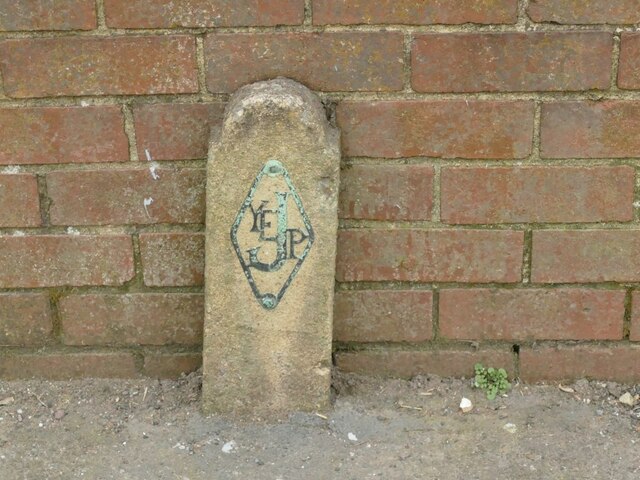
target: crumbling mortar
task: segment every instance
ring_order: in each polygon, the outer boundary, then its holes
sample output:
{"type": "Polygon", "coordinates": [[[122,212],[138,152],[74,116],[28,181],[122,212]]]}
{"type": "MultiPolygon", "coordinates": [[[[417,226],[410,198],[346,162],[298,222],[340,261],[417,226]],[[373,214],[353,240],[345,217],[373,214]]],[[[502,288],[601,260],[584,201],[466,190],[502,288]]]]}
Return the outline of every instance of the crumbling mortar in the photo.
{"type": "Polygon", "coordinates": [[[128,140],[129,154],[129,158],[130,162],[138,162],[139,160],[137,148],[136,136],[135,127],[135,122],[132,108],[130,104],[123,104],[122,107],[123,118],[124,118],[123,128],[128,140]]]}
{"type": "Polygon", "coordinates": [[[50,294],[51,291],[55,291],[56,298],[62,298],[71,295],[115,295],[138,294],[201,294],[204,290],[203,286],[182,286],[178,287],[172,286],[147,286],[143,284],[130,286],[128,283],[123,285],[109,286],[90,286],[56,287],[24,288],[0,288],[0,294],[17,293],[45,293],[50,294]]]}
{"type": "Polygon", "coordinates": [[[534,32],[572,32],[599,31],[611,33],[634,32],[639,28],[634,24],[560,24],[549,22],[533,22],[525,16],[521,16],[515,24],[478,24],[470,23],[454,25],[435,24],[427,25],[389,24],[370,24],[343,25],[337,24],[315,25],[305,18],[304,24],[294,25],[262,26],[205,27],[146,28],[128,29],[108,27],[105,22],[103,13],[99,10],[98,15],[99,28],[91,30],[82,30],[6,31],[0,32],[0,39],[27,38],[86,37],[156,36],[175,35],[238,34],[283,33],[320,33],[394,32],[399,32],[407,34],[438,33],[511,33],[534,32]]]}
{"type": "Polygon", "coordinates": [[[335,354],[347,351],[368,352],[396,352],[451,351],[449,350],[476,352],[487,352],[494,351],[498,352],[513,351],[514,342],[518,345],[520,349],[553,348],[592,347],[610,348],[623,346],[640,348],[639,343],[626,340],[523,340],[466,340],[442,339],[437,341],[415,342],[361,342],[333,341],[333,347],[335,354]]]}
{"type": "Polygon", "coordinates": [[[435,224],[439,224],[441,220],[441,179],[442,169],[440,165],[434,165],[433,168],[434,169],[432,201],[432,216],[431,221],[435,224]]]}
{"type": "Polygon", "coordinates": [[[529,17],[527,12],[529,4],[529,0],[518,0],[517,9],[517,20],[516,25],[524,31],[526,31],[534,29],[534,23],[529,17]]]}
{"type": "Polygon", "coordinates": [[[202,233],[204,230],[204,224],[183,224],[176,223],[172,224],[125,224],[116,226],[108,225],[96,225],[92,226],[78,225],[59,225],[44,227],[18,228],[0,228],[0,235],[5,236],[34,236],[46,234],[53,235],[128,235],[148,233],[202,233]],[[69,229],[73,229],[71,233],[69,229]]]}
{"type": "Polygon", "coordinates": [[[335,353],[341,353],[346,351],[369,352],[391,352],[406,351],[413,352],[436,351],[448,351],[452,350],[464,352],[492,352],[490,351],[502,352],[510,350],[514,342],[504,340],[483,340],[479,341],[471,340],[457,340],[441,338],[435,341],[430,340],[421,342],[413,342],[403,341],[399,342],[393,341],[364,342],[346,341],[333,341],[333,349],[335,353]]]}
{"type": "Polygon", "coordinates": [[[576,158],[556,159],[552,158],[520,159],[472,159],[428,157],[391,158],[375,157],[343,157],[342,163],[345,168],[354,165],[431,165],[435,167],[476,167],[480,168],[503,167],[507,166],[511,167],[554,166],[588,167],[611,166],[620,166],[625,165],[635,167],[640,166],[640,157],[618,158],[595,158],[591,159],[583,158],[576,158]]]}
{"type": "Polygon", "coordinates": [[[615,33],[613,38],[611,74],[610,81],[610,91],[618,91],[617,81],[619,68],[620,54],[620,49],[621,37],[620,33],[615,33]]]}
{"type": "Polygon", "coordinates": [[[536,100],[534,108],[534,118],[533,125],[532,142],[531,153],[528,159],[528,163],[535,161],[541,160],[541,138],[540,134],[541,130],[541,115],[542,103],[536,100]]]}
{"type": "Polygon", "coordinates": [[[388,290],[406,290],[427,291],[437,289],[441,290],[450,289],[490,289],[513,290],[544,289],[548,290],[567,289],[582,289],[612,291],[621,291],[627,288],[636,288],[640,287],[640,282],[596,282],[592,283],[586,282],[529,283],[515,282],[506,283],[496,282],[470,282],[406,281],[366,281],[338,282],[336,284],[336,291],[388,290]]]}
{"type": "Polygon", "coordinates": [[[2,73],[2,69],[0,66],[0,101],[4,100],[7,98],[4,92],[4,85],[2,73]]]}
{"type": "Polygon", "coordinates": [[[403,84],[404,86],[403,91],[406,93],[412,93],[412,60],[411,62],[412,55],[413,41],[413,37],[411,33],[405,33],[403,41],[403,84]]]}
{"type": "Polygon", "coordinates": [[[48,195],[48,190],[47,185],[46,178],[43,174],[38,174],[36,178],[37,182],[38,193],[39,201],[39,207],[41,219],[41,227],[45,228],[50,226],[50,207],[52,203],[51,199],[48,195]]]}
{"type": "Polygon", "coordinates": [[[131,352],[134,359],[134,367],[136,371],[139,375],[144,375],[144,363],[145,357],[141,346],[136,346],[131,349],[131,352]]]}
{"type": "MultiPolygon", "coordinates": [[[[611,100],[640,101],[640,90],[586,90],[588,91],[495,92],[421,93],[406,91],[375,92],[371,91],[332,91],[316,92],[324,99],[336,103],[345,102],[414,101],[525,101],[547,103],[570,101],[604,101],[611,100]]],[[[66,107],[89,106],[133,104],[139,105],[164,104],[227,103],[230,93],[215,93],[201,92],[199,93],[139,95],[91,95],[30,98],[8,98],[0,99],[0,107],[66,107]]]]}
{"type": "Polygon", "coordinates": [[[634,211],[634,221],[639,222],[640,220],[640,175],[639,175],[637,165],[633,165],[636,167],[634,175],[635,175],[634,182],[634,199],[633,203],[634,211]]]}
{"type": "MultiPolygon", "coordinates": [[[[52,172],[77,171],[92,171],[96,170],[105,171],[143,171],[149,168],[147,164],[140,162],[134,163],[128,161],[124,162],[110,162],[100,163],[96,162],[82,163],[62,163],[40,164],[24,164],[0,165],[0,174],[7,173],[31,173],[39,175],[45,175],[52,172]]],[[[176,171],[186,170],[190,169],[201,170],[206,167],[206,159],[199,159],[195,160],[160,160],[155,162],[158,169],[170,169],[176,171]]]]}
{"type": "Polygon", "coordinates": [[[196,54],[197,70],[197,74],[199,89],[200,94],[207,95],[206,76],[206,62],[204,50],[204,35],[197,35],[196,38],[196,54]]]}
{"type": "Polygon", "coordinates": [[[143,273],[144,275],[140,245],[139,235],[137,232],[132,235],[134,268],[135,273],[134,277],[127,285],[129,293],[145,287],[143,273]]]}
{"type": "Polygon", "coordinates": [[[96,0],[96,8],[97,28],[94,32],[101,34],[109,33],[106,23],[104,0],[96,0]]]}
{"type": "Polygon", "coordinates": [[[524,237],[523,252],[522,271],[521,275],[523,284],[527,285],[531,283],[532,256],[533,246],[532,233],[531,229],[525,231],[524,237]]]}
{"type": "Polygon", "coordinates": [[[528,230],[638,230],[639,224],[630,222],[589,222],[543,223],[539,222],[523,223],[488,223],[468,224],[436,223],[428,221],[411,221],[399,220],[395,221],[379,220],[355,220],[339,219],[339,230],[358,230],[362,229],[375,230],[448,230],[452,229],[465,230],[523,231],[528,230]]]}
{"type": "Polygon", "coordinates": [[[304,3],[303,25],[306,26],[312,26],[313,24],[313,0],[305,0],[304,3]]]}
{"type": "Polygon", "coordinates": [[[626,291],[624,306],[623,335],[624,340],[630,340],[631,322],[633,308],[633,291],[630,287],[626,291]]]}
{"type": "Polygon", "coordinates": [[[63,344],[63,332],[61,315],[59,309],[59,301],[63,294],[64,289],[56,288],[51,288],[49,291],[49,300],[51,313],[52,325],[52,336],[55,342],[61,345],[63,344]]]}
{"type": "Polygon", "coordinates": [[[432,313],[431,317],[432,327],[432,341],[435,342],[439,341],[440,337],[439,307],[439,291],[436,286],[432,291],[432,313]]]}

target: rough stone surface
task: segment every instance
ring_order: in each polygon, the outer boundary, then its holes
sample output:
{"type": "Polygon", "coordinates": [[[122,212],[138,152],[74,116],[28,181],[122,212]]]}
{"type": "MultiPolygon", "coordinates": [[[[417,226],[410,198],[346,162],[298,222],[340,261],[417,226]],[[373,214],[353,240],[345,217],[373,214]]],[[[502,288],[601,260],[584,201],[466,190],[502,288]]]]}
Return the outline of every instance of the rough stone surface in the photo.
{"type": "Polygon", "coordinates": [[[206,296],[203,399],[204,410],[258,418],[269,418],[295,410],[322,410],[329,406],[332,329],[340,152],[338,131],[329,125],[319,99],[306,88],[290,80],[279,79],[244,87],[232,97],[221,129],[213,134],[207,174],[207,211],[205,289],[206,296]],[[290,255],[294,245],[299,249],[293,253],[297,258],[309,253],[283,296],[280,290],[300,262],[290,255]],[[290,187],[285,183],[282,166],[287,172],[309,219],[306,224],[290,187]],[[258,175],[269,161],[280,161],[281,166],[271,162],[257,185],[252,200],[249,194],[258,175]],[[271,271],[259,271],[258,262],[272,263],[271,271]],[[281,235],[285,228],[299,230],[298,234],[281,235]],[[255,258],[251,259],[249,249],[260,247],[255,258]],[[236,232],[237,252],[232,241],[232,228],[236,232]],[[274,211],[260,217],[260,208],[274,211]],[[247,279],[255,279],[256,294],[247,279]],[[265,239],[260,241],[260,224],[265,239]],[[243,209],[246,215],[240,220],[239,214],[243,209]],[[288,196],[275,193],[289,191],[288,196]],[[239,255],[245,264],[246,276],[239,255]]]}

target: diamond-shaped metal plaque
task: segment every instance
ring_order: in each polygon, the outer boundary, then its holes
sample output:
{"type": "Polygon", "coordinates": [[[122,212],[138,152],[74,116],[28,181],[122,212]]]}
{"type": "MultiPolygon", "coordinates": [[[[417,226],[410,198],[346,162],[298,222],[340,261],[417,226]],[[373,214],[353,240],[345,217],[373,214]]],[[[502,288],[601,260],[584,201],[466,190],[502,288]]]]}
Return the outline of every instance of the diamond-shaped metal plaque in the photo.
{"type": "Polygon", "coordinates": [[[230,232],[231,240],[245,275],[255,297],[265,309],[274,309],[279,303],[301,267],[314,241],[314,233],[300,198],[285,167],[278,160],[269,160],[258,174],[251,187],[248,194],[239,211],[230,232]]]}

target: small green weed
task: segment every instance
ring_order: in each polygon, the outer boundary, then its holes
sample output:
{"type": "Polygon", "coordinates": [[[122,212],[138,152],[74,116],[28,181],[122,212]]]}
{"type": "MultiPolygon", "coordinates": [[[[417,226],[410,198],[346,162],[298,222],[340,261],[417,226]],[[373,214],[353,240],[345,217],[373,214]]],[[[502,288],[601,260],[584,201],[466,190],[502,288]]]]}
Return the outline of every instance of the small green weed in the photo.
{"type": "Polygon", "coordinates": [[[495,399],[497,395],[505,394],[511,387],[511,385],[508,381],[507,372],[502,368],[496,369],[491,367],[485,368],[481,363],[477,363],[474,367],[475,373],[475,387],[483,390],[489,400],[495,399]]]}

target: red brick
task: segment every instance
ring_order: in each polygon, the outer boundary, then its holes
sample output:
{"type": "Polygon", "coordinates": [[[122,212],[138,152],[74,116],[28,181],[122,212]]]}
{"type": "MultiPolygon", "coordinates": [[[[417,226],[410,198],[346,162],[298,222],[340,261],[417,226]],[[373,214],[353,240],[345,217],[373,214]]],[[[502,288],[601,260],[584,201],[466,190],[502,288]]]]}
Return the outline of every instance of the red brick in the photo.
{"type": "Polygon", "coordinates": [[[0,378],[7,380],[38,378],[52,380],[65,380],[90,377],[99,378],[131,378],[139,376],[135,363],[135,357],[130,353],[53,353],[31,354],[12,354],[0,355],[0,378]]]}
{"type": "Polygon", "coordinates": [[[532,281],[548,283],[593,282],[634,282],[640,280],[640,230],[580,230],[578,231],[534,231],[533,236],[532,269],[532,281]]]}
{"type": "Polygon", "coordinates": [[[151,233],[140,235],[140,245],[141,257],[144,275],[144,284],[150,286],[187,286],[204,284],[204,234],[198,233],[151,233]]]}
{"type": "Polygon", "coordinates": [[[634,24],[640,22],[640,2],[636,0],[609,0],[605,1],[599,0],[530,0],[527,12],[530,18],[536,22],[550,22],[562,24],[598,24],[602,23],[619,24],[634,24]]]}
{"type": "Polygon", "coordinates": [[[458,100],[436,101],[403,100],[399,101],[365,102],[342,102],[337,108],[338,122],[342,130],[343,153],[348,156],[364,156],[396,158],[422,156],[449,158],[523,158],[530,155],[533,131],[533,103],[526,102],[458,100]]]}
{"type": "Polygon", "coordinates": [[[27,288],[61,286],[121,285],[134,277],[132,242],[128,235],[111,235],[91,236],[43,235],[41,236],[0,236],[0,275],[0,288],[27,288]]]}
{"type": "Polygon", "coordinates": [[[0,31],[59,30],[91,30],[97,26],[94,0],[0,0],[0,31]]]}
{"type": "Polygon", "coordinates": [[[513,354],[507,349],[483,350],[474,351],[468,350],[440,349],[442,350],[416,351],[404,351],[400,350],[376,351],[338,352],[336,356],[337,366],[341,371],[370,375],[410,378],[417,375],[434,374],[440,376],[467,377],[474,377],[474,365],[479,362],[495,368],[505,368],[511,377],[514,373],[514,361],[513,354]]]}
{"type": "Polygon", "coordinates": [[[476,340],[482,339],[509,340],[622,340],[623,332],[624,306],[625,291],[618,291],[563,288],[546,290],[542,289],[459,289],[441,290],[439,300],[439,325],[441,335],[446,338],[476,340]]]}
{"type": "Polygon", "coordinates": [[[140,170],[113,170],[67,171],[54,172],[47,175],[48,194],[52,201],[50,212],[51,223],[55,225],[153,224],[158,223],[204,223],[205,179],[204,171],[200,169],[169,169],[159,168],[140,170]]]}
{"type": "Polygon", "coordinates": [[[432,166],[415,165],[399,166],[377,165],[353,165],[341,171],[339,213],[341,218],[356,219],[389,220],[431,220],[431,215],[433,203],[433,186],[434,170],[432,166]]]}
{"type": "Polygon", "coordinates": [[[35,227],[41,225],[38,190],[36,176],[29,174],[0,174],[0,212],[0,227],[35,227]]]}
{"type": "Polygon", "coordinates": [[[207,86],[209,91],[224,93],[234,91],[242,85],[279,76],[290,77],[303,83],[313,90],[332,91],[395,91],[403,89],[403,34],[394,32],[332,32],[328,33],[268,33],[234,34],[209,34],[205,41],[205,59],[207,63],[207,86]]]}
{"type": "Polygon", "coordinates": [[[485,223],[566,222],[629,221],[633,218],[634,181],[635,169],[628,166],[613,167],[552,167],[446,168],[442,170],[441,187],[441,217],[444,222],[462,224],[485,223]]]}
{"type": "Polygon", "coordinates": [[[207,157],[210,126],[221,124],[224,111],[224,104],[219,103],[211,104],[159,104],[139,105],[134,108],[134,113],[138,155],[141,160],[172,160],[201,159],[207,157]]]}
{"type": "Polygon", "coordinates": [[[417,25],[477,23],[481,24],[504,23],[515,23],[517,19],[517,0],[458,0],[454,2],[439,2],[427,7],[424,2],[412,0],[313,0],[313,21],[315,25],[332,24],[352,25],[357,24],[402,24],[417,25]]]}
{"type": "MultiPolygon", "coordinates": [[[[640,89],[640,34],[623,34],[621,38],[621,45],[619,65],[618,76],[618,87],[625,89],[640,89]]],[[[638,16],[640,22],[640,13],[638,16]]],[[[640,9],[640,1],[638,6],[640,9]]]]}
{"type": "Polygon", "coordinates": [[[462,230],[359,230],[343,230],[338,235],[337,281],[410,281],[433,282],[520,282],[523,250],[523,233],[516,231],[462,230]]]}
{"type": "Polygon", "coordinates": [[[342,291],[336,292],[334,309],[334,340],[360,342],[393,341],[419,342],[432,339],[432,292],[425,291],[367,290],[365,291],[342,291]]]}
{"type": "Polygon", "coordinates": [[[475,92],[524,91],[550,91],[604,89],[609,87],[612,56],[613,38],[611,34],[603,32],[550,32],[530,33],[488,33],[434,34],[420,35],[415,38],[412,50],[412,85],[415,90],[421,92],[475,92]]]}
{"type": "Polygon", "coordinates": [[[618,345],[597,346],[586,345],[567,348],[544,347],[536,348],[520,347],[520,375],[521,379],[528,382],[549,381],[564,381],[585,378],[616,381],[623,383],[632,383],[640,381],[640,348],[624,345],[618,345]]]}
{"type": "Polygon", "coordinates": [[[202,341],[202,334],[204,310],[204,297],[200,294],[164,293],[139,293],[141,294],[75,295],[64,297],[60,300],[59,307],[64,343],[68,345],[199,345],[202,341]]]}
{"type": "Polygon", "coordinates": [[[152,2],[148,0],[105,0],[105,12],[107,26],[117,28],[164,28],[187,27],[221,27],[254,26],[296,25],[302,23],[304,15],[304,0],[181,0],[177,2],[172,0],[156,0],[152,2]]]}
{"type": "Polygon", "coordinates": [[[49,299],[48,295],[37,293],[9,293],[0,295],[0,346],[31,346],[42,345],[51,339],[52,329],[52,320],[49,299]]]}
{"type": "Polygon", "coordinates": [[[603,101],[601,102],[563,102],[543,104],[541,126],[541,156],[548,158],[623,158],[640,156],[640,137],[637,133],[640,129],[640,101],[603,101]]]}
{"type": "Polygon", "coordinates": [[[124,121],[120,108],[111,106],[97,107],[53,107],[31,108],[0,108],[0,164],[38,164],[61,163],[121,162],[129,160],[128,142],[124,129],[124,121]]]}
{"type": "Polygon", "coordinates": [[[630,341],[640,341],[640,292],[636,291],[632,295],[632,311],[630,331],[630,341]]]}
{"type": "Polygon", "coordinates": [[[129,95],[152,94],[189,93],[197,92],[198,86],[196,69],[195,38],[187,36],[145,36],[141,37],[67,37],[28,39],[13,39],[0,42],[0,64],[4,80],[5,95],[17,98],[58,96],[97,95],[125,94],[129,95]]]}
{"type": "Polygon", "coordinates": [[[185,354],[146,354],[144,360],[143,375],[155,378],[167,378],[174,379],[179,377],[183,374],[187,374],[195,371],[202,366],[202,356],[198,354],[185,353],[185,354]]]}

